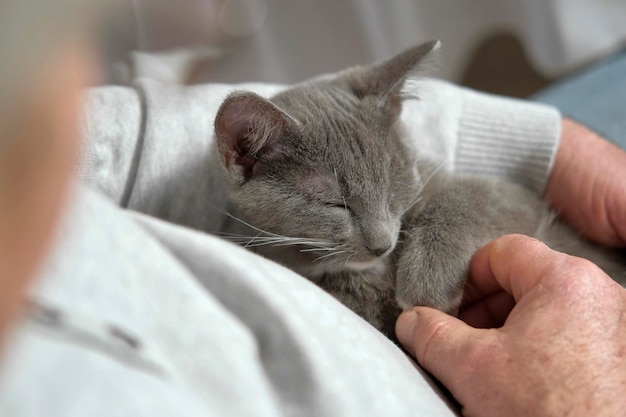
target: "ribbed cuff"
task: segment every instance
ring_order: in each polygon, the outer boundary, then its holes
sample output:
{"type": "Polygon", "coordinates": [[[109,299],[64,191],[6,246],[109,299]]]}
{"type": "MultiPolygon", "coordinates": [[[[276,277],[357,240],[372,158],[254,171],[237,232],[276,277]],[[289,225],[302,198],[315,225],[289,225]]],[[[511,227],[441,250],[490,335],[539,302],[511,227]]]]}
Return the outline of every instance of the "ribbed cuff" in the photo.
{"type": "Polygon", "coordinates": [[[561,135],[561,117],[557,110],[549,106],[486,94],[464,89],[461,93],[462,101],[462,108],[455,159],[455,171],[461,173],[493,176],[523,185],[539,193],[543,193],[554,159],[561,135]]]}

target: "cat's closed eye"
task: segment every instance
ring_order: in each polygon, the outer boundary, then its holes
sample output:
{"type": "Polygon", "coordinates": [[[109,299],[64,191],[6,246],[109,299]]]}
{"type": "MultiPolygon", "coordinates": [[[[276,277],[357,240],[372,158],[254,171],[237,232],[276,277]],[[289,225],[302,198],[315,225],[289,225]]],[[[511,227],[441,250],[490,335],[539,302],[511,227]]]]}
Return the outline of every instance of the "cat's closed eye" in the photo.
{"type": "Polygon", "coordinates": [[[351,214],[353,214],[353,213],[352,209],[348,206],[346,202],[342,200],[343,201],[324,201],[324,205],[327,207],[340,209],[346,211],[351,214]]]}

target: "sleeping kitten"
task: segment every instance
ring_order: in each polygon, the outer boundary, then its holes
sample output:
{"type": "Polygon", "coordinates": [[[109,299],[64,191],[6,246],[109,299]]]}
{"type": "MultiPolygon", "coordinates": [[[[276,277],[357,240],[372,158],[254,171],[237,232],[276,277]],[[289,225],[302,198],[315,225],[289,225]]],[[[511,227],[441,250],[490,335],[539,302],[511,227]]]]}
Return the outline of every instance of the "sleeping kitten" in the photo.
{"type": "Polygon", "coordinates": [[[458,310],[471,256],[484,244],[504,234],[521,233],[541,239],[555,249],[590,258],[616,279],[621,278],[624,270],[609,254],[581,239],[569,228],[557,220],[538,196],[522,187],[486,178],[453,176],[420,159],[409,143],[401,136],[397,124],[402,106],[404,85],[439,43],[431,42],[410,49],[378,65],[348,69],[332,78],[320,78],[293,87],[267,100],[251,92],[234,92],[223,102],[216,117],[217,155],[222,165],[232,212],[242,221],[234,224],[247,247],[294,270],[322,287],[387,335],[393,335],[393,324],[402,307],[425,305],[451,312],[458,310]]]}

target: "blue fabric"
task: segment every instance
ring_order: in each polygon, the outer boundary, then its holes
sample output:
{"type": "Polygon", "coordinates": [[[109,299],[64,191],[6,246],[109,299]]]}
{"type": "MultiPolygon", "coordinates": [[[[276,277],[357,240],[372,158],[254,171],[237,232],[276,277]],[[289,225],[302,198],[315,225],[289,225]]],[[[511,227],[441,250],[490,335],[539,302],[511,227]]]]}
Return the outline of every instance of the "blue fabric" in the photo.
{"type": "Polygon", "coordinates": [[[555,106],[566,116],[583,124],[607,139],[626,149],[626,49],[608,57],[592,67],[551,86],[531,97],[534,100],[555,106]]]}

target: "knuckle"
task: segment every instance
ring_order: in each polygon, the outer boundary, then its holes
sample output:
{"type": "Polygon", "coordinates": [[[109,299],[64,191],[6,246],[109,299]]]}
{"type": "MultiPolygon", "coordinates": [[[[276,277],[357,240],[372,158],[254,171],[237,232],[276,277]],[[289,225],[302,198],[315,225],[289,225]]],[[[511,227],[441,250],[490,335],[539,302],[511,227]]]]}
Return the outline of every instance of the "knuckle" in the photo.
{"type": "Polygon", "coordinates": [[[513,247],[516,253],[521,249],[530,250],[539,250],[545,248],[545,244],[536,238],[521,234],[511,234],[503,237],[508,245],[509,247],[513,247]]]}
{"type": "Polygon", "coordinates": [[[604,273],[601,269],[592,262],[586,259],[568,256],[561,262],[553,267],[548,273],[551,279],[545,281],[549,288],[556,293],[573,301],[578,300],[585,302],[599,294],[599,289],[604,288],[607,282],[613,282],[604,273]]]}
{"type": "Polygon", "coordinates": [[[577,277],[575,281],[582,285],[587,284],[595,285],[597,278],[601,276],[599,267],[589,260],[575,257],[570,257],[567,261],[566,267],[564,268],[566,273],[561,275],[577,277]]]}

